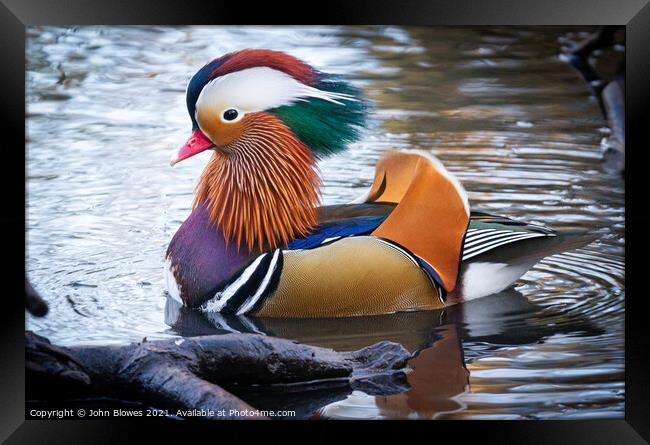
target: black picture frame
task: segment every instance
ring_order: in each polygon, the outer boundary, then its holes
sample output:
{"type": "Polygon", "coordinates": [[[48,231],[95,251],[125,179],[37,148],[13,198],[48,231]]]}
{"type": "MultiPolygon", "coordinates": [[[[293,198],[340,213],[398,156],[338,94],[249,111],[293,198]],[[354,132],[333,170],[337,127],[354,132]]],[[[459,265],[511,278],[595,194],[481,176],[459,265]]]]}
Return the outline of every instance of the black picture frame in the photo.
{"type": "MultiPolygon", "coordinates": [[[[311,440],[315,428],[336,434],[340,428],[385,434],[389,429],[408,440],[412,434],[431,434],[430,440],[441,440],[441,433],[452,434],[452,440],[536,444],[541,443],[638,444],[650,441],[650,390],[648,361],[649,341],[641,303],[647,299],[644,290],[644,269],[649,261],[642,256],[649,251],[647,228],[650,223],[644,160],[644,138],[649,127],[647,108],[650,97],[650,12],[649,0],[585,0],[371,1],[331,0],[325,3],[235,2],[119,0],[101,2],[78,0],[3,0],[0,6],[0,83],[4,129],[1,133],[3,170],[0,178],[4,201],[1,217],[4,282],[12,285],[5,293],[1,329],[2,356],[0,419],[0,438],[8,443],[54,443],[123,442],[131,436],[135,428],[167,433],[171,424],[196,431],[206,429],[207,423],[162,421],[80,420],[53,421],[24,419],[24,311],[22,295],[25,247],[25,169],[24,143],[25,139],[25,29],[26,25],[169,24],[223,24],[236,22],[261,24],[298,22],[308,24],[485,25],[626,25],[626,127],[627,151],[625,171],[626,189],[626,276],[625,359],[626,399],[625,420],[500,422],[412,422],[406,425],[402,422],[357,423],[335,423],[282,421],[260,424],[255,430],[281,430],[282,434],[311,440]]],[[[249,422],[229,422],[217,429],[248,435],[253,430],[249,422]]],[[[214,430],[202,440],[218,440],[214,430]]]]}

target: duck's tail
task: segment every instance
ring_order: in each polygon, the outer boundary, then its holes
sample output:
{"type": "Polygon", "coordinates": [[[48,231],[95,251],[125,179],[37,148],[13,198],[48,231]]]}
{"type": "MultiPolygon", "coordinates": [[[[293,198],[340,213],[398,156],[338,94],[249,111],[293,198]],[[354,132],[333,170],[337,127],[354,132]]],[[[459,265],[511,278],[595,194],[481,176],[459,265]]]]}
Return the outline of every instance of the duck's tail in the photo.
{"type": "Polygon", "coordinates": [[[531,267],[540,260],[546,257],[563,252],[583,247],[591,243],[599,238],[598,234],[583,231],[581,232],[563,232],[555,233],[555,236],[548,236],[537,238],[527,239],[508,245],[499,248],[473,258],[467,262],[483,261],[506,263],[511,265],[532,263],[531,267]]]}
{"type": "Polygon", "coordinates": [[[563,252],[583,247],[598,239],[599,235],[595,233],[577,232],[570,232],[566,233],[559,233],[554,236],[548,236],[523,240],[503,246],[467,260],[462,263],[458,284],[453,293],[448,296],[447,303],[466,301],[500,292],[509,287],[543,258],[563,252]]]}
{"type": "Polygon", "coordinates": [[[568,233],[560,233],[555,237],[550,237],[546,239],[544,244],[540,245],[539,249],[533,250],[522,257],[525,259],[535,259],[538,261],[546,257],[560,253],[584,247],[599,239],[599,235],[594,233],[584,232],[570,232],[568,233]]]}

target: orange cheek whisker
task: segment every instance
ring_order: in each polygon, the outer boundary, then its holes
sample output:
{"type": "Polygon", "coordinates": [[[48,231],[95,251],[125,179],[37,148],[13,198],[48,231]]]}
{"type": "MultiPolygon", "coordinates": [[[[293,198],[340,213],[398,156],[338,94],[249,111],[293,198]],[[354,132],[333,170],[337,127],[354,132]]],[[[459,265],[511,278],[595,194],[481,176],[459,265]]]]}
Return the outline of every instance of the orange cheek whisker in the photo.
{"type": "Polygon", "coordinates": [[[265,113],[250,113],[240,123],[240,131],[227,146],[216,151],[199,180],[194,206],[207,200],[210,211],[210,218],[222,231],[227,239],[236,243],[238,247],[245,245],[250,251],[255,247],[261,251],[285,245],[297,237],[308,233],[317,223],[316,207],[320,201],[319,191],[321,183],[314,159],[310,152],[283,123],[273,116],[265,113]]]}

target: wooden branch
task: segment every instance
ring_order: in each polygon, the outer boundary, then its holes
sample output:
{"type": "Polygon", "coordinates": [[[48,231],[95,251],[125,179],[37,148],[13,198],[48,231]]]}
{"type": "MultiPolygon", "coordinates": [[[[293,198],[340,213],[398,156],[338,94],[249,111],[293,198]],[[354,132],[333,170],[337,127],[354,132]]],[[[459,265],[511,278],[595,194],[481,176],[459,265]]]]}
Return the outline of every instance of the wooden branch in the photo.
{"type": "Polygon", "coordinates": [[[341,353],[325,348],[303,345],[288,340],[251,334],[233,334],[158,341],[147,341],[121,346],[93,346],[57,347],[44,338],[28,331],[26,335],[27,379],[28,399],[47,400],[92,394],[140,401],[171,410],[203,410],[207,412],[256,411],[249,404],[221,388],[219,384],[233,384],[237,385],[291,383],[335,379],[346,381],[350,385],[358,385],[374,380],[374,387],[385,385],[392,392],[390,376],[401,371],[410,357],[410,353],[400,345],[388,342],[381,342],[357,351],[341,353]]]}
{"type": "Polygon", "coordinates": [[[619,172],[624,173],[625,163],[625,109],[624,80],[623,76],[619,75],[602,90],[602,99],[606,112],[607,120],[612,131],[611,136],[607,139],[608,145],[604,157],[606,169],[611,173],[619,172]]]}
{"type": "Polygon", "coordinates": [[[611,26],[602,26],[597,31],[575,47],[572,51],[573,54],[583,57],[587,57],[594,51],[601,48],[613,45],[614,43],[614,34],[622,27],[620,26],[609,25],[611,26]]]}
{"type": "Polygon", "coordinates": [[[36,317],[41,317],[47,314],[48,310],[48,305],[33,288],[26,278],[25,282],[26,286],[26,310],[36,317]]]}
{"type": "Polygon", "coordinates": [[[571,52],[569,56],[569,62],[580,74],[588,84],[592,92],[597,99],[601,110],[612,131],[612,135],[608,140],[608,146],[604,154],[605,170],[611,173],[624,173],[625,155],[625,106],[624,89],[625,67],[624,61],[618,66],[618,72],[613,80],[608,83],[601,78],[589,62],[589,56],[595,51],[615,44],[614,34],[621,29],[621,26],[603,26],[595,33],[578,45],[571,52]]]}
{"type": "Polygon", "coordinates": [[[604,116],[607,117],[607,112],[605,108],[605,103],[603,102],[602,93],[606,83],[599,75],[589,62],[589,57],[594,51],[614,44],[614,35],[620,27],[617,26],[603,26],[595,33],[576,46],[571,52],[569,58],[569,62],[581,75],[588,84],[594,95],[598,100],[600,108],[604,116]]]}

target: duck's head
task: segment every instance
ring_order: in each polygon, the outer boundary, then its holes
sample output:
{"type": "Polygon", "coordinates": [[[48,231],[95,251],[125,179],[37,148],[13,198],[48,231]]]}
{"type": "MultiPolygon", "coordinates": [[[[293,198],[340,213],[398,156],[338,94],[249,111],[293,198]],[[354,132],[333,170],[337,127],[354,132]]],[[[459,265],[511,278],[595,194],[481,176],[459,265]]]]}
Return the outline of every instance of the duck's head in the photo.
{"type": "Polygon", "coordinates": [[[281,52],[269,50],[248,49],[227,54],[212,61],[200,69],[189,81],[186,94],[187,107],[192,123],[192,134],[187,142],[172,159],[172,165],[182,160],[209,149],[219,149],[233,151],[243,146],[260,126],[284,126],[317,157],[326,155],[343,150],[348,143],[357,139],[359,129],[365,122],[365,104],[359,96],[358,90],[336,77],[318,71],[299,59],[281,52]]]}
{"type": "Polygon", "coordinates": [[[192,135],[171,160],[172,165],[206,150],[214,150],[215,154],[205,170],[198,185],[195,205],[207,203],[212,221],[222,230],[227,238],[235,240],[238,245],[244,240],[248,247],[273,248],[307,232],[316,222],[315,207],[319,201],[319,180],[314,159],[344,150],[349,143],[356,140],[365,122],[366,106],[357,89],[337,77],[323,73],[291,55],[272,50],[248,49],[227,54],[208,63],[191,78],[186,91],[187,108],[192,122],[192,135]]]}

